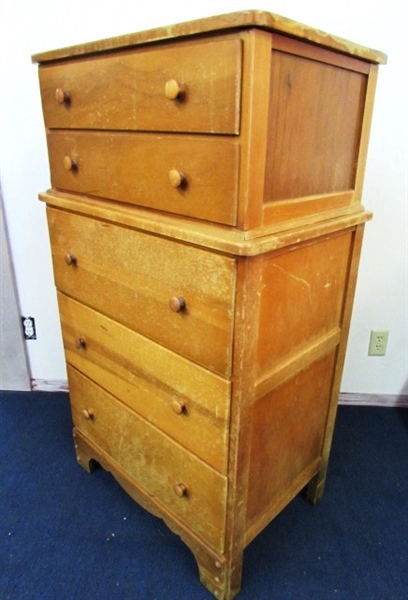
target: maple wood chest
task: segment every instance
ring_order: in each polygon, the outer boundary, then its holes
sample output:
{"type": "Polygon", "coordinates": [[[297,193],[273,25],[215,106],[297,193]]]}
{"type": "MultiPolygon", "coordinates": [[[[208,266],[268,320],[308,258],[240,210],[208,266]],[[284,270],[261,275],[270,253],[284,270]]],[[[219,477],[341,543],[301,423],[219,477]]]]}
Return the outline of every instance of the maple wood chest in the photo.
{"type": "Polygon", "coordinates": [[[310,502],[322,497],[332,436],[364,225],[370,216],[360,203],[377,68],[386,56],[266,12],[246,11],[38,54],[40,84],[51,171],[51,189],[39,197],[46,202],[54,269],[68,372],[77,460],[90,471],[97,462],[110,471],[135,500],[162,519],[185,541],[196,557],[202,582],[218,599],[231,600],[240,589],[243,549],[306,485],[310,502]]]}

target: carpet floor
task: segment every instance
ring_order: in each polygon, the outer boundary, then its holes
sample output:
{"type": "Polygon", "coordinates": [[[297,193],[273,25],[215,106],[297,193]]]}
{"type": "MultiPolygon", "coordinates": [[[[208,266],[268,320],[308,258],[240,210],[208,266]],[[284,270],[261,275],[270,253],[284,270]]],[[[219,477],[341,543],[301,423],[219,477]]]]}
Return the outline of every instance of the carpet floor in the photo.
{"type": "MultiPolygon", "coordinates": [[[[45,392],[0,392],[0,462],[1,474],[0,497],[0,600],[211,600],[211,596],[199,582],[196,564],[191,552],[163,523],[140,508],[103,469],[97,469],[91,476],[77,465],[72,440],[68,394],[45,392]]],[[[408,409],[358,406],[339,406],[325,495],[320,504],[312,508],[300,494],[245,550],[242,589],[238,600],[408,600],[408,409]]]]}

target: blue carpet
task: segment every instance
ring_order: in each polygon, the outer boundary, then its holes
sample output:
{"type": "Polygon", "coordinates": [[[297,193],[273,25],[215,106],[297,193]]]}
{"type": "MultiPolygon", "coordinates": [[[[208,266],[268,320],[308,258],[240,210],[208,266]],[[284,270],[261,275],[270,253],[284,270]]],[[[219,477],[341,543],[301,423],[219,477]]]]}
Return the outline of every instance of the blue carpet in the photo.
{"type": "MultiPolygon", "coordinates": [[[[91,476],[77,465],[72,442],[68,394],[0,392],[1,523],[0,528],[0,600],[209,600],[213,597],[200,585],[194,558],[186,546],[159,520],[142,510],[104,470],[98,469],[91,476]]],[[[239,600],[408,600],[408,409],[342,406],[339,410],[325,495],[318,506],[312,507],[299,495],[245,550],[243,582],[239,600]]]]}

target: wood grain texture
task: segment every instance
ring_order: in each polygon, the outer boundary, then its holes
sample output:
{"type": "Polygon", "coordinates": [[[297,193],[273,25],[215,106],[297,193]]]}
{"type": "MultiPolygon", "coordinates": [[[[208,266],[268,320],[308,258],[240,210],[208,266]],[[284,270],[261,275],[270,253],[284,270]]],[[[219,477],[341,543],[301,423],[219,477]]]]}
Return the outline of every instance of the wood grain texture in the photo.
{"type": "Polygon", "coordinates": [[[342,333],[337,353],[335,367],[333,373],[333,381],[331,391],[328,416],[325,428],[322,449],[322,460],[318,472],[308,486],[308,498],[311,503],[315,504],[322,498],[324,490],[332,441],[337,411],[340,388],[345,358],[354,298],[364,232],[364,226],[360,226],[355,229],[352,237],[347,280],[345,287],[341,318],[342,326],[342,333]]]}
{"type": "Polygon", "coordinates": [[[268,116],[269,94],[269,78],[264,75],[269,73],[271,55],[271,40],[269,35],[262,31],[257,30],[247,32],[243,38],[244,44],[244,63],[246,67],[243,72],[242,89],[242,115],[240,137],[240,149],[241,155],[239,179],[239,212],[237,225],[239,229],[246,231],[259,227],[262,223],[262,211],[264,192],[264,179],[267,143],[266,131],[268,116]]]}
{"type": "Polygon", "coordinates": [[[155,516],[162,519],[171,530],[182,539],[192,552],[197,562],[200,578],[203,584],[219,598],[223,598],[223,590],[225,578],[225,556],[221,553],[216,551],[177,515],[169,512],[165,504],[161,503],[157,498],[150,495],[125,471],[121,465],[110,456],[101,448],[91,441],[89,437],[85,437],[78,429],[74,428],[75,448],[79,464],[89,471],[93,469],[98,464],[111,473],[127,493],[141,506],[155,516]]]}
{"type": "Polygon", "coordinates": [[[92,197],[101,197],[127,203],[231,225],[235,225],[238,201],[239,146],[227,140],[178,137],[177,142],[174,137],[161,135],[136,135],[127,133],[73,132],[52,130],[47,136],[52,184],[54,188],[83,194],[92,197]],[[169,175],[174,168],[183,173],[185,183],[175,187],[170,184],[169,175]],[[75,161],[77,168],[69,171],[64,168],[64,159],[67,155],[75,161]]]}
{"type": "Polygon", "coordinates": [[[306,348],[310,349],[320,339],[341,326],[341,318],[350,257],[352,231],[346,231],[340,234],[295,246],[289,252],[271,253],[265,256],[263,275],[258,345],[258,373],[260,378],[271,372],[278,370],[281,365],[306,348]]]}
{"type": "Polygon", "coordinates": [[[215,468],[225,473],[227,468],[231,382],[221,378],[144,337],[61,293],[58,298],[66,359],[72,365],[146,419],[215,468]],[[176,401],[183,403],[184,409],[177,415],[172,408],[172,403],[176,401]],[[84,348],[77,348],[74,341],[81,336],[87,342],[84,348]]]}
{"type": "Polygon", "coordinates": [[[359,57],[367,61],[382,64],[386,63],[387,57],[384,53],[363,46],[279,15],[269,12],[253,10],[248,10],[200,19],[192,21],[125,35],[36,54],[32,56],[33,62],[41,63],[64,58],[97,53],[148,43],[170,40],[179,37],[194,36],[219,31],[225,31],[237,29],[256,28],[264,29],[271,32],[277,32],[287,34],[291,37],[295,37],[306,40],[323,48],[330,48],[338,52],[359,57]]]}
{"type": "Polygon", "coordinates": [[[232,600],[240,590],[245,546],[305,487],[312,504],[323,498],[364,226],[372,215],[360,204],[378,63],[387,60],[382,54],[263,11],[244,11],[37,55],[53,188],[39,196],[46,203],[55,278],[69,378],[78,462],[89,471],[101,463],[136,501],[161,519],[191,547],[198,565],[200,580],[218,600],[232,600]]]}
{"type": "Polygon", "coordinates": [[[58,289],[146,336],[221,374],[228,375],[231,370],[231,357],[235,280],[235,263],[233,259],[158,237],[150,236],[105,222],[49,209],[48,214],[55,278],[58,289]],[[169,299],[175,295],[182,295],[186,300],[186,309],[180,313],[174,313],[169,306],[169,299]],[[77,264],[74,268],[66,265],[64,258],[67,251],[77,257],[77,264]]]}
{"type": "Polygon", "coordinates": [[[228,39],[211,43],[198,43],[188,47],[188,52],[183,44],[157,49],[141,49],[93,58],[87,61],[48,65],[40,68],[40,83],[45,123],[48,128],[68,128],[113,130],[165,131],[237,134],[239,130],[242,47],[239,39],[228,39]],[[166,83],[173,78],[184,83],[186,92],[182,100],[169,100],[165,94],[166,83]],[[70,94],[71,102],[67,105],[61,105],[55,98],[56,89],[61,89],[70,94]]]}
{"type": "Polygon", "coordinates": [[[230,437],[228,505],[226,526],[225,575],[220,596],[226,599],[234,598],[240,589],[245,543],[247,500],[252,475],[250,468],[251,431],[253,418],[254,382],[256,372],[257,328],[255,324],[259,322],[260,300],[259,292],[262,280],[262,256],[240,258],[238,262],[237,284],[237,298],[235,315],[234,358],[230,437]]]}
{"type": "Polygon", "coordinates": [[[318,194],[329,194],[353,189],[355,184],[355,169],[361,129],[366,82],[366,75],[276,50],[272,52],[270,114],[268,138],[271,142],[268,147],[265,188],[265,202],[290,199],[318,194]]]}
{"type": "Polygon", "coordinates": [[[153,497],[157,496],[159,500],[167,506],[168,510],[182,517],[187,524],[217,550],[222,552],[224,545],[226,496],[227,480],[221,475],[138,416],[132,411],[79,372],[69,366],[68,371],[70,389],[72,390],[72,413],[75,426],[119,463],[128,474],[153,497]],[[187,494],[181,499],[174,493],[173,487],[182,481],[187,487],[187,494]],[[83,410],[92,407],[94,419],[84,419],[83,410]]]}
{"type": "Polygon", "coordinates": [[[265,225],[252,230],[242,231],[231,228],[220,228],[210,223],[189,220],[176,215],[172,216],[157,212],[152,215],[151,211],[140,209],[110,201],[96,202],[87,197],[53,190],[39,194],[39,198],[50,207],[80,214],[122,226],[180,241],[188,244],[213,250],[233,256],[255,256],[339,231],[364,223],[372,218],[372,213],[366,211],[361,207],[357,210],[342,210],[316,215],[265,225]]]}
{"type": "Polygon", "coordinates": [[[307,484],[319,467],[322,443],[329,406],[329,400],[332,381],[332,372],[335,360],[335,351],[317,361],[282,385],[276,388],[257,401],[253,408],[253,421],[251,445],[251,483],[248,487],[247,522],[247,542],[254,537],[254,530],[258,533],[290,499],[290,493],[294,495],[307,484]]]}

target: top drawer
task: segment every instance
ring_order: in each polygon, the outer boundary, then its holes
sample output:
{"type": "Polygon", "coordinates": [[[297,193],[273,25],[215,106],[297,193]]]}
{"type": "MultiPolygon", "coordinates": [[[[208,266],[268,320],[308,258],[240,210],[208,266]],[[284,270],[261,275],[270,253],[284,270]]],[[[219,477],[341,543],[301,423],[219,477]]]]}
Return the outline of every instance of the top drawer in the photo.
{"type": "Polygon", "coordinates": [[[181,45],[157,49],[135,50],[82,60],[75,60],[40,67],[40,82],[45,124],[48,128],[67,128],[212,133],[227,134],[239,134],[239,126],[242,59],[242,42],[238,39],[228,39],[209,43],[204,42],[189,46],[181,45]]]}

